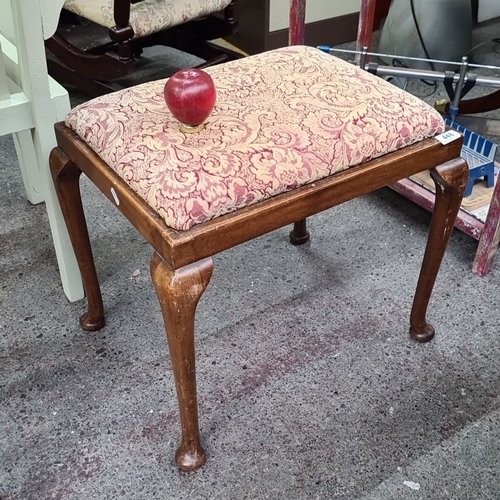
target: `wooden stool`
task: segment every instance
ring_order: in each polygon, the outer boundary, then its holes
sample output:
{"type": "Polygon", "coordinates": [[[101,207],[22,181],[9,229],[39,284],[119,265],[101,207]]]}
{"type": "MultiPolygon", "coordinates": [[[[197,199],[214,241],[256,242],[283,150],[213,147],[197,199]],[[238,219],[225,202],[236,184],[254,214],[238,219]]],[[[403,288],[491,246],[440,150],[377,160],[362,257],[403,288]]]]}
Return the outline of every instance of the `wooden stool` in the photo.
{"type": "Polygon", "coordinates": [[[457,139],[445,145],[433,137],[445,131],[441,116],[425,103],[354,66],[309,47],[286,47],[209,69],[218,92],[217,103],[202,132],[184,135],[166,108],[163,98],[164,81],[150,83],[95,99],[74,109],[56,129],[58,148],[53,149],[50,160],[53,177],[80,267],[88,299],[88,312],[81,317],[82,328],[95,331],[104,325],[103,306],[80,197],[79,178],[82,171],[117,207],[155,249],[151,262],[151,276],[162,308],[176,384],[182,428],[182,442],[175,456],[180,469],[194,470],[205,462],[205,452],[200,442],[195,373],[194,324],[196,306],[212,275],[212,255],[294,222],[291,243],[304,243],[309,238],[304,218],[429,168],[436,185],[436,206],[410,318],[410,335],[417,341],[426,342],[434,336],[434,328],[426,321],[426,310],[435,280],[469,176],[466,163],[460,158],[461,140],[457,139]]]}

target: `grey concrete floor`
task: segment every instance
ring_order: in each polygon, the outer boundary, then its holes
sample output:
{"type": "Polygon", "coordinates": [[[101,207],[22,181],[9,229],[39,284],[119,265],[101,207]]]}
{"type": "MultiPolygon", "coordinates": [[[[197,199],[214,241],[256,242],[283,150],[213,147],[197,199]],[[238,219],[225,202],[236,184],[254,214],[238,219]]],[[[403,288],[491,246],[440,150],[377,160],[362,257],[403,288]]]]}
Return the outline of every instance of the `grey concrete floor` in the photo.
{"type": "Polygon", "coordinates": [[[85,301],[69,304],[62,292],[43,204],[32,207],[26,200],[11,138],[0,138],[0,496],[1,500],[54,499],[75,500],[119,498],[161,499],[500,499],[500,307],[500,260],[489,275],[481,279],[470,272],[477,242],[459,231],[454,232],[430,303],[429,318],[438,331],[435,340],[423,345],[411,341],[408,334],[409,313],[431,214],[386,188],[310,218],[311,241],[299,248],[288,244],[288,227],[216,256],[214,276],[199,305],[197,316],[197,361],[201,431],[209,460],[195,473],[179,472],[172,457],[180,435],[174,384],[159,305],[149,277],[150,247],[102,195],[84,179],[83,196],[106,309],[107,326],[92,334],[79,328],[78,318],[85,310],[85,301]]]}

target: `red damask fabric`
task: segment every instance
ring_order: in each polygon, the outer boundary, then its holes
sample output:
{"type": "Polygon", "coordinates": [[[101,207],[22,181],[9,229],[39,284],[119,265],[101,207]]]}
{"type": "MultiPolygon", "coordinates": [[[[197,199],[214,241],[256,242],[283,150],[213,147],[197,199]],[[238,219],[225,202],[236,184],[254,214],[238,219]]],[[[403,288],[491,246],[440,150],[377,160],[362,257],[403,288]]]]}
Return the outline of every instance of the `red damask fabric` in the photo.
{"type": "Polygon", "coordinates": [[[207,69],[214,81],[217,91],[217,102],[204,130],[197,134],[184,134],[166,107],[163,96],[164,80],[144,84],[92,100],[72,110],[65,121],[129,186],[163,217],[167,226],[184,231],[195,225],[319,179],[444,132],[443,120],[437,111],[419,99],[350,64],[311,47],[293,46],[267,52],[207,69]]]}

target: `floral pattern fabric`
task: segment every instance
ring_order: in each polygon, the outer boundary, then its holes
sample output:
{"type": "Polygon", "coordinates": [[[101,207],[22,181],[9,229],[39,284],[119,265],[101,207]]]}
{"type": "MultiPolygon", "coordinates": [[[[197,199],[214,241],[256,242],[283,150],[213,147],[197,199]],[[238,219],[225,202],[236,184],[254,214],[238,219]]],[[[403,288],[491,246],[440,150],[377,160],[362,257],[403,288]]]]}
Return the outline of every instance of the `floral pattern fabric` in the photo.
{"type": "MultiPolygon", "coordinates": [[[[134,31],[134,38],[143,37],[187,22],[199,18],[221,11],[230,4],[231,0],[144,0],[131,5],[130,18],[130,24],[134,31]]],[[[113,10],[114,0],[66,0],[63,8],[88,19],[100,25],[110,28],[116,25],[113,10]]]]}
{"type": "Polygon", "coordinates": [[[417,98],[351,64],[309,47],[295,46],[283,48],[209,68],[217,90],[217,101],[204,130],[196,134],[184,134],[166,106],[163,95],[165,80],[151,82],[100,97],[81,105],[70,112],[66,122],[129,186],[163,217],[168,226],[182,230],[303,185],[444,132],[444,121],[436,110],[417,98]]]}

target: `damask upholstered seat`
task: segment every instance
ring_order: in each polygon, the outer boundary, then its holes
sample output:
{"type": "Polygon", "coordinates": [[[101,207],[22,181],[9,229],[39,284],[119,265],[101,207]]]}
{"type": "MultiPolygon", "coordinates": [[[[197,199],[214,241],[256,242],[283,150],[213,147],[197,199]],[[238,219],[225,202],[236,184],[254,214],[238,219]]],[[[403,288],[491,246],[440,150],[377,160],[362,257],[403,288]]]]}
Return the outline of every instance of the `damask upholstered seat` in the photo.
{"type": "Polygon", "coordinates": [[[445,130],[440,114],[416,98],[340,60],[306,47],[289,47],[208,69],[218,92],[217,103],[202,132],[190,134],[183,133],[165,106],[163,94],[164,81],[154,82],[95,99],[74,109],[56,128],[58,146],[51,154],[52,174],[78,259],[88,298],[88,311],[80,318],[83,328],[94,331],[104,325],[103,305],[80,198],[79,177],[82,171],[112,201],[154,248],[150,272],[162,308],[176,384],[182,427],[182,440],[175,456],[180,469],[193,470],[205,463],[205,452],[200,441],[196,389],[194,337],[194,318],[197,303],[207,286],[213,270],[212,255],[292,223],[291,243],[304,244],[309,237],[304,218],[429,168],[436,185],[436,203],[427,246],[410,316],[410,335],[422,343],[434,337],[434,328],[427,322],[426,312],[433,286],[464,192],[468,174],[467,164],[460,158],[461,140],[451,135],[451,143],[438,136],[445,130]]]}
{"type": "Polygon", "coordinates": [[[293,46],[207,69],[214,81],[217,91],[217,103],[202,132],[194,135],[182,133],[166,107],[163,95],[164,80],[145,84],[93,100],[76,108],[68,115],[66,122],[132,189],[163,217],[168,226],[181,230],[317,180],[444,132],[444,122],[440,115],[423,101],[348,63],[310,47],[293,46]]]}

